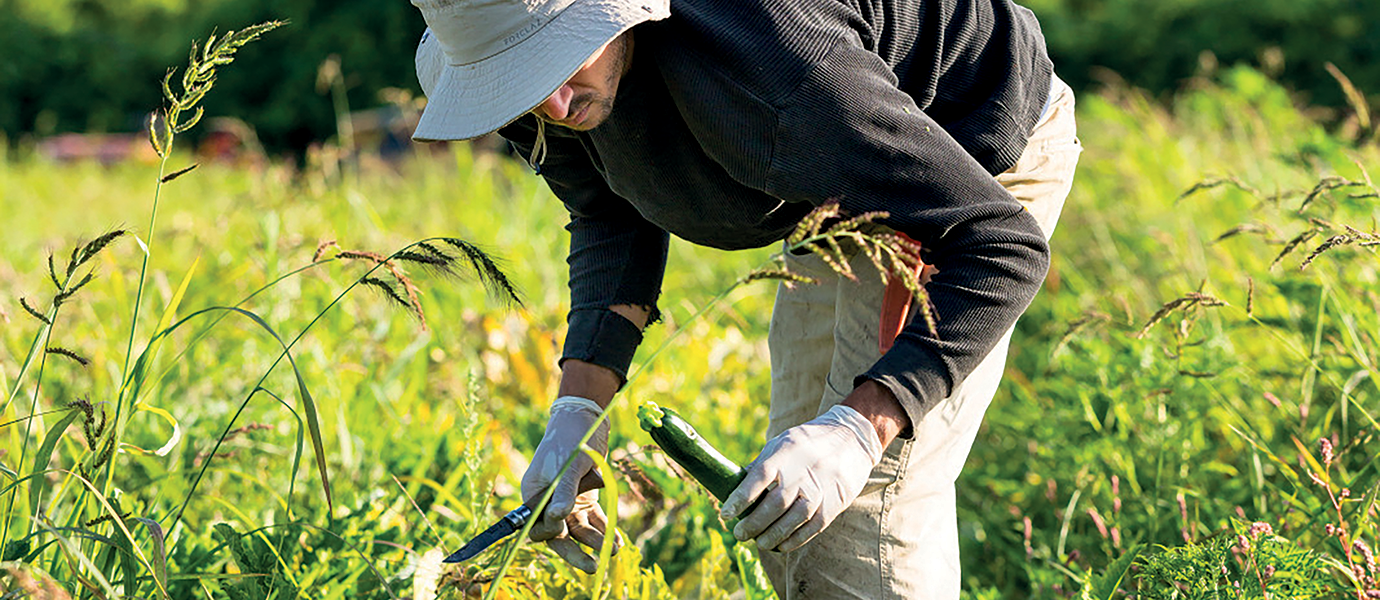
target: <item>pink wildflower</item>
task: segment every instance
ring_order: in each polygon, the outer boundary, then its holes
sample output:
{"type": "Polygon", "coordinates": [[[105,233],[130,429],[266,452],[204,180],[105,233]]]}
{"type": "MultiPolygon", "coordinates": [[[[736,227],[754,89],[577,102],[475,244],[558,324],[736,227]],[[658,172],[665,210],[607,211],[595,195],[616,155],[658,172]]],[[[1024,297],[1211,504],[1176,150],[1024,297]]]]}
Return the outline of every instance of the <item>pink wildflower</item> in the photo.
{"type": "Polygon", "coordinates": [[[1279,398],[1273,394],[1269,392],[1264,392],[1264,398],[1271,403],[1274,407],[1279,408],[1283,405],[1282,404],[1279,398]]]}
{"type": "Polygon", "coordinates": [[[1092,520],[1100,534],[1105,539],[1109,538],[1108,528],[1100,515],[1095,508],[1089,508],[1086,512],[1092,520]]]}

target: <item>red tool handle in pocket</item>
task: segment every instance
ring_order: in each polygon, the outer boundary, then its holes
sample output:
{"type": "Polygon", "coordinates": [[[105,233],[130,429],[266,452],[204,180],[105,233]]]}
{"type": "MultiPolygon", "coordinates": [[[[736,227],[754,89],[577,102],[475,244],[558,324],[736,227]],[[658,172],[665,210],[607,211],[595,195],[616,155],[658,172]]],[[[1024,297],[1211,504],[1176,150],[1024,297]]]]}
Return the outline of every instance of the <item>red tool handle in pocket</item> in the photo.
{"type": "MultiPolygon", "coordinates": [[[[910,308],[913,302],[913,295],[905,286],[899,277],[893,276],[889,278],[882,300],[880,317],[878,345],[880,353],[885,354],[893,345],[902,328],[907,324],[910,308]]],[[[917,257],[914,273],[918,278],[923,272],[925,265],[919,261],[917,257]]],[[[913,243],[915,241],[898,231],[898,235],[913,243]]]]}

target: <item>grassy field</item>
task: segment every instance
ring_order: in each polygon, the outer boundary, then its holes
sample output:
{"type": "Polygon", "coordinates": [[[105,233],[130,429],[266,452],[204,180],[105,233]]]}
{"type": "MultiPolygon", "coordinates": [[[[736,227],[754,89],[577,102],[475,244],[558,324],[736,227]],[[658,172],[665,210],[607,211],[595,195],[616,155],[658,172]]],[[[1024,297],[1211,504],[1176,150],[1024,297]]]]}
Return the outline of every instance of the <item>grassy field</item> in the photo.
{"type": "MultiPolygon", "coordinates": [[[[679,409],[729,456],[747,462],[763,443],[768,383],[765,340],[774,286],[760,282],[737,288],[701,319],[690,317],[768,257],[772,249],[727,254],[674,242],[662,304],[667,320],[651,330],[612,418],[620,529],[631,542],[597,581],[524,544],[504,579],[492,584],[503,550],[492,550],[465,567],[438,571],[436,561],[518,503],[517,485],[552,399],[566,307],[564,212],[536,177],[519,164],[454,145],[449,152],[329,176],[320,171],[207,165],[163,186],[155,227],[148,227],[158,166],[48,164],[22,151],[0,158],[0,346],[0,387],[7,395],[0,436],[6,545],[0,589],[40,589],[49,580],[74,597],[259,598],[422,598],[501,597],[764,598],[751,547],[736,545],[717,520],[712,498],[676,476],[638,428],[632,413],[644,399],[679,409]],[[479,281],[411,268],[424,319],[365,285],[336,298],[374,266],[339,249],[389,254],[433,235],[460,238],[495,253],[523,296],[520,310],[487,293],[479,281]],[[46,314],[74,247],[115,229],[130,230],[74,271],[96,277],[60,306],[50,328],[26,312],[19,298],[46,314]],[[233,307],[198,315],[151,345],[155,333],[206,307],[233,307]],[[145,255],[149,273],[137,324],[131,321],[145,255]],[[143,386],[123,386],[147,347],[143,386]],[[309,412],[319,421],[320,449],[313,449],[309,412]],[[286,273],[311,265],[260,293],[254,292],[286,273]],[[329,503],[316,460],[330,473],[329,503]],[[323,241],[338,244],[312,262],[323,241]]],[[[1186,594],[1236,582],[1293,598],[1281,586],[1296,572],[1323,597],[1350,597],[1375,586],[1364,558],[1374,544],[1380,444],[1376,438],[1380,273],[1374,246],[1380,152],[1324,130],[1292,105],[1286,93],[1253,70],[1230,70],[1159,106],[1131,89],[1080,97],[1081,172],[1053,241],[1054,262],[1045,286],[1018,327],[1005,379],[959,485],[966,595],[975,598],[1059,598],[1097,589],[1116,560],[1135,552],[1140,565],[1121,584],[1148,597],[1174,597],[1160,576],[1199,577],[1186,594]],[[1241,548],[1233,522],[1268,522],[1285,543],[1272,547],[1258,529],[1241,548]]],[[[170,170],[193,159],[174,152],[170,170]]]]}

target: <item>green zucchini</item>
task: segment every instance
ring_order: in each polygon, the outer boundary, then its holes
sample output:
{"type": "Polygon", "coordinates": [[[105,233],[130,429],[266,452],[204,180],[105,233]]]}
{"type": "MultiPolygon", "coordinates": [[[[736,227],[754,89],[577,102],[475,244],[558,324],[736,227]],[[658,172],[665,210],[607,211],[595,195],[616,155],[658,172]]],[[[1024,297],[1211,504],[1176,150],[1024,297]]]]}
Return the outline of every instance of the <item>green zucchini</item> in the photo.
{"type": "Polygon", "coordinates": [[[673,410],[657,406],[654,402],[645,402],[639,409],[638,415],[641,427],[646,431],[661,449],[721,502],[725,501],[731,493],[746,476],[746,470],[726,457],[700,436],[696,430],[673,410]]]}

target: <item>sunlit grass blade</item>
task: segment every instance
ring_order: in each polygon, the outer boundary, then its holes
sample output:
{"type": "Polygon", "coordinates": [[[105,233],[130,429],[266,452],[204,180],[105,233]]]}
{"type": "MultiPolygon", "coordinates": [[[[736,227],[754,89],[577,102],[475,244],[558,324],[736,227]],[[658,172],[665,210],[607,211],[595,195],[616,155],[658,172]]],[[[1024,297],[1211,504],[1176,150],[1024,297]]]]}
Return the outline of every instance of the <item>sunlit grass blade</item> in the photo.
{"type": "Polygon", "coordinates": [[[598,554],[592,591],[596,599],[603,600],[612,589],[605,590],[604,583],[608,575],[614,543],[618,535],[617,527],[618,493],[617,478],[611,475],[615,472],[601,454],[585,446],[583,452],[594,461],[600,472],[610,474],[604,480],[605,488],[600,491],[602,506],[606,519],[606,528],[598,554]]]}
{"type": "MultiPolygon", "coordinates": [[[[305,381],[290,351],[290,345],[284,341],[270,325],[255,313],[238,307],[215,307],[208,309],[204,309],[180,321],[178,325],[197,315],[215,310],[232,312],[248,318],[274,338],[284,350],[280,358],[286,358],[292,368],[307,419],[307,425],[316,457],[317,466],[322,480],[322,485],[328,507],[333,508],[333,503],[325,454],[316,407],[305,381]]],[[[266,371],[260,383],[269,375],[266,371]]],[[[208,465],[203,465],[202,474],[208,465]]],[[[256,391],[262,388],[256,387],[256,391]]]]}
{"type": "MultiPolygon", "coordinates": [[[[138,564],[151,573],[155,573],[155,568],[136,542],[135,537],[125,522],[126,517],[116,510],[99,490],[95,484],[78,473],[69,473],[74,477],[91,492],[91,497],[97,501],[104,514],[123,537],[116,537],[116,546],[120,547],[125,543],[129,558],[136,560],[138,564]]],[[[156,581],[157,588],[162,598],[170,598],[165,584],[166,580],[156,581]]],[[[137,572],[127,575],[127,579],[130,584],[137,582],[137,572]]],[[[160,550],[163,544],[157,543],[160,550]]]]}
{"type": "Polygon", "coordinates": [[[156,456],[166,456],[182,441],[184,434],[181,424],[176,417],[166,410],[161,408],[144,403],[139,403],[134,406],[136,411],[143,411],[152,413],[158,416],[168,423],[172,430],[167,441],[161,446],[150,453],[156,456]]]}
{"type": "Polygon", "coordinates": [[[33,469],[31,476],[33,480],[30,485],[29,492],[29,507],[33,515],[39,515],[43,513],[40,502],[45,485],[40,475],[46,471],[51,460],[53,453],[68,427],[79,417],[84,416],[80,410],[72,409],[67,414],[50,428],[43,442],[34,458],[33,469]]]}
{"type": "MultiPolygon", "coordinates": [[[[87,581],[85,577],[78,578],[94,597],[99,597],[103,593],[105,598],[120,598],[114,587],[92,560],[82,552],[80,548],[61,532],[68,528],[52,528],[40,522],[39,525],[43,531],[56,539],[59,546],[68,557],[82,566],[82,573],[94,579],[94,581],[87,581]]],[[[81,536],[90,540],[92,535],[81,536]]],[[[114,543],[107,539],[107,543],[114,543]]]]}

